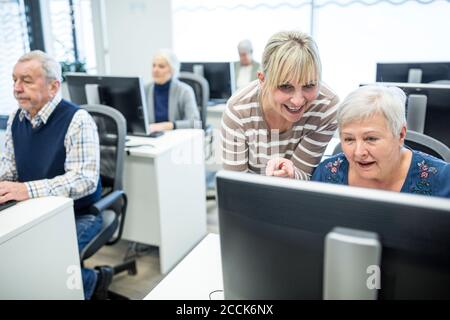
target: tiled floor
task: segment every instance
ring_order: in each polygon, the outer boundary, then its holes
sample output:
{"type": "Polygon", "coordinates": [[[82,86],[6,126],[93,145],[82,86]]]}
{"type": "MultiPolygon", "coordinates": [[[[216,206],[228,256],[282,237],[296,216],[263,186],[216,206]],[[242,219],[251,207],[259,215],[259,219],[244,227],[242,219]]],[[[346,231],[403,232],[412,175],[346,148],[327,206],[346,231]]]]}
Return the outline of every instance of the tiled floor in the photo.
{"type": "MultiPolygon", "coordinates": [[[[138,274],[134,276],[128,275],[126,272],[115,276],[109,289],[133,299],[142,299],[163,279],[163,275],[159,272],[159,259],[157,247],[150,247],[148,252],[141,254],[137,259],[138,274]]],[[[86,262],[86,267],[91,267],[101,265],[115,265],[120,263],[125,255],[129,245],[128,241],[123,240],[113,246],[105,246],[96,254],[86,262]]],[[[207,231],[213,233],[218,233],[218,215],[215,201],[207,201],[207,231]]]]}

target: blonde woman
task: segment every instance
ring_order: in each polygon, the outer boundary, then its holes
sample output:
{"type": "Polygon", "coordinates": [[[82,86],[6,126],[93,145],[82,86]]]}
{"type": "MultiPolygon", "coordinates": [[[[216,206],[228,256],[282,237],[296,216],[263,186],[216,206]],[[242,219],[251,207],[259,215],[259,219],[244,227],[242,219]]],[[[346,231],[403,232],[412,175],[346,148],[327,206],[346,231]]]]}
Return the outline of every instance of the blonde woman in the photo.
{"type": "Polygon", "coordinates": [[[338,97],[328,86],[321,81],[321,63],[315,42],[309,35],[296,31],[278,32],[271,37],[265,47],[262,59],[262,71],[258,72],[258,79],[242,89],[230,98],[223,116],[221,128],[224,170],[243,171],[266,175],[308,180],[321,158],[337,127],[336,116],[338,97]]]}

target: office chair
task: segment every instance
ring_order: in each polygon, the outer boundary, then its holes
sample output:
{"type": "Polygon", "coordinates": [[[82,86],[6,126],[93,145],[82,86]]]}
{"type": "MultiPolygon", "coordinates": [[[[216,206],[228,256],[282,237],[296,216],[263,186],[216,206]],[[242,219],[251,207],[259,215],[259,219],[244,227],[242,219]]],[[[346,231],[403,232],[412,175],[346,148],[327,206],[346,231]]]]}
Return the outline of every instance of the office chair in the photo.
{"type": "MultiPolygon", "coordinates": [[[[407,133],[405,140],[405,145],[406,145],[414,150],[420,151],[428,154],[443,160],[450,163],[450,148],[441,142],[431,137],[421,133],[410,130],[407,133]]],[[[342,148],[341,143],[336,145],[332,155],[335,155],[342,152],[342,148]]]]}
{"type": "MultiPolygon", "coordinates": [[[[209,85],[207,80],[203,77],[194,73],[188,72],[180,72],[178,79],[183,82],[187,84],[193,88],[202,123],[202,127],[205,133],[205,161],[209,160],[213,155],[213,128],[207,124],[207,109],[209,98],[209,85]]],[[[216,172],[206,170],[206,183],[207,191],[215,191],[215,178],[216,172]]],[[[215,199],[215,192],[208,195],[208,192],[207,193],[207,200],[211,200],[215,199]]]]}
{"type": "MultiPolygon", "coordinates": [[[[98,128],[100,147],[100,174],[102,186],[102,198],[91,207],[91,211],[103,215],[103,224],[101,230],[86,246],[80,255],[82,264],[87,259],[97,252],[103,245],[112,245],[118,242],[121,238],[124,226],[127,206],[127,197],[122,187],[124,155],[126,132],[126,120],[120,112],[110,107],[103,105],[82,105],[81,107],[88,111],[95,121],[98,128]]],[[[134,259],[113,267],[113,273],[116,274],[126,271],[133,276],[137,273],[136,262],[134,259]]],[[[105,298],[118,299],[128,299],[116,293],[109,291],[105,298]]]]}
{"type": "Polygon", "coordinates": [[[405,144],[411,148],[415,150],[423,152],[436,157],[450,163],[450,148],[440,141],[424,134],[410,130],[409,130],[405,139],[405,144]]]}

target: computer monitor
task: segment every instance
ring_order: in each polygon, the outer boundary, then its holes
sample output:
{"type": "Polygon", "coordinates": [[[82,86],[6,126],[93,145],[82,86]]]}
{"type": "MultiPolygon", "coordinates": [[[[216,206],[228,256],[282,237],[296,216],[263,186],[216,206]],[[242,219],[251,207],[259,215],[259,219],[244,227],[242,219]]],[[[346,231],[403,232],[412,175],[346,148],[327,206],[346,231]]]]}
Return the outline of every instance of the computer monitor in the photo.
{"type": "Polygon", "coordinates": [[[146,100],[141,79],[138,77],[125,77],[94,75],[89,75],[81,73],[68,73],[65,76],[71,101],[79,105],[86,104],[101,104],[109,106],[117,110],[123,114],[127,122],[127,133],[131,135],[149,135],[146,100]]]}
{"type": "MultiPolygon", "coordinates": [[[[450,147],[450,85],[432,84],[421,84],[399,83],[382,82],[377,84],[382,85],[399,87],[409,96],[414,94],[415,95],[423,96],[424,99],[418,99],[414,100],[414,103],[422,103],[427,105],[419,106],[415,106],[414,110],[425,110],[425,120],[423,133],[440,141],[450,147]]],[[[406,112],[408,115],[408,105],[411,101],[409,98],[406,107],[406,112]]]]}
{"type": "MultiPolygon", "coordinates": [[[[324,295],[325,244],[328,233],[337,227],[376,233],[381,245],[380,282],[381,286],[377,293],[377,299],[450,299],[450,200],[446,199],[360,188],[315,182],[300,181],[236,172],[222,171],[217,174],[217,187],[220,241],[225,299],[322,299],[324,295]]],[[[358,263],[350,253],[340,255],[351,269],[358,263]]]]}
{"type": "Polygon", "coordinates": [[[234,66],[232,62],[182,62],[180,70],[186,72],[192,72],[201,75],[208,81],[210,89],[210,100],[213,104],[224,103],[231,97],[235,90],[235,85],[234,66]]]}
{"type": "Polygon", "coordinates": [[[376,82],[399,82],[422,83],[429,83],[435,81],[446,80],[450,80],[450,62],[421,62],[417,63],[377,63],[376,76],[376,82]]]}

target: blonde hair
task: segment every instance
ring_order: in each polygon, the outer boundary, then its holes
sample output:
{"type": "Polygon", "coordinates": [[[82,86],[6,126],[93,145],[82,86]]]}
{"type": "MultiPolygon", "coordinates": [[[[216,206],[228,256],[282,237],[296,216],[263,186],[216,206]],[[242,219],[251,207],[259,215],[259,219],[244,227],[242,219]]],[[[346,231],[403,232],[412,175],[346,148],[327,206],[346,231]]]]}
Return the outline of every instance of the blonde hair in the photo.
{"type": "Polygon", "coordinates": [[[268,89],[274,89],[283,84],[289,83],[294,84],[306,84],[319,82],[321,78],[321,63],[317,46],[312,37],[305,33],[298,31],[284,31],[274,34],[268,41],[263,52],[262,63],[262,68],[265,77],[264,86],[268,89]]]}
{"type": "Polygon", "coordinates": [[[389,87],[381,85],[368,85],[359,88],[349,94],[340,105],[337,115],[337,119],[339,130],[345,125],[351,122],[355,121],[368,119],[376,114],[382,114],[385,118],[388,126],[394,136],[400,134],[402,127],[406,125],[405,107],[406,99],[405,93],[397,87],[389,87]]]}

